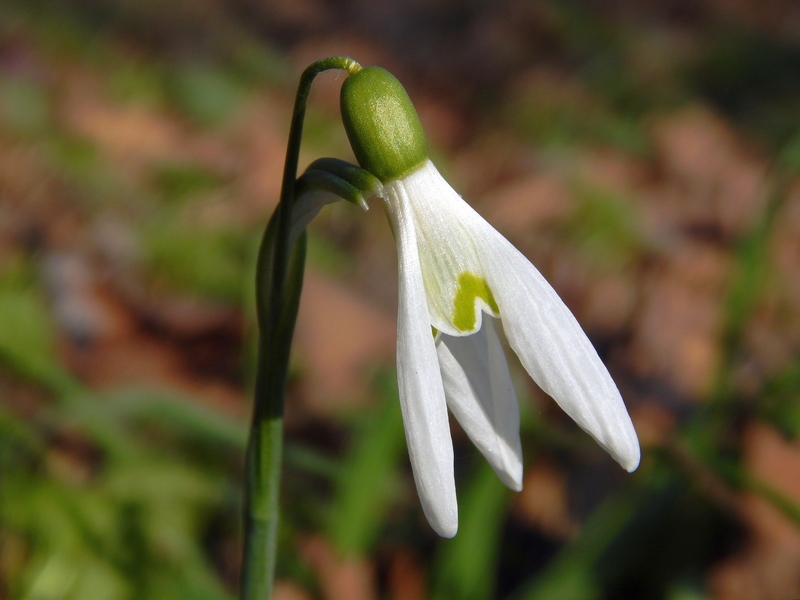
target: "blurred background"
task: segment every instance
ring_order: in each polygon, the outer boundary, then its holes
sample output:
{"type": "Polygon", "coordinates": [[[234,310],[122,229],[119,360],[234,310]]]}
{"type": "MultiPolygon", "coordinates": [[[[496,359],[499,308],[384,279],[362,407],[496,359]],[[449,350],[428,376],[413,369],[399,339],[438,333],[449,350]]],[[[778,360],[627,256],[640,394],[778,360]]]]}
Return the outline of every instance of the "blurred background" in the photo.
{"type": "MultiPolygon", "coordinates": [[[[240,565],[242,464],[254,370],[253,271],[259,237],[276,203],[294,90],[302,68],[325,55],[346,55],[388,68],[405,84],[426,126],[434,159],[454,187],[538,266],[581,321],[623,392],[645,452],[640,469],[628,476],[542,394],[511,356],[523,413],[525,491],[508,492],[454,423],[460,530],[453,540],[438,539],[422,517],[409,469],[394,378],[396,255],[380,202],[365,214],[343,202],[325,209],[310,227],[310,256],[290,373],[278,599],[333,599],[784,599],[800,597],[800,8],[793,0],[396,1],[338,0],[0,0],[0,599],[233,599],[240,565]]],[[[322,155],[353,159],[337,115],[340,74],[320,76],[311,97],[300,168],[322,155]]]]}

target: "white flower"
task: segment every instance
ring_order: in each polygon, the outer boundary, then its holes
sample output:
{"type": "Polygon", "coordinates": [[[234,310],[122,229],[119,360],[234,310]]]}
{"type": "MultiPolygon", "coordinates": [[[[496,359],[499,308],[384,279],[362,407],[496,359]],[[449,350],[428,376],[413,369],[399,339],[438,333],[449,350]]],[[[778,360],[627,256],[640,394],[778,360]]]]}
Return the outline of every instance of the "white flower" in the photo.
{"type": "Polygon", "coordinates": [[[399,389],[408,448],[417,489],[426,516],[432,527],[443,537],[455,536],[458,521],[453,464],[453,448],[449,429],[447,406],[502,480],[515,491],[522,488],[522,460],[519,433],[519,409],[503,351],[494,326],[501,320],[506,338],[529,374],[564,410],[629,472],[638,467],[640,451],[636,433],[614,382],[573,315],[533,265],[479,215],[449,186],[429,160],[419,168],[400,178],[383,183],[382,193],[396,238],[399,258],[399,300],[397,361],[399,389]]]}
{"type": "Polygon", "coordinates": [[[502,320],[505,336],[528,373],[564,410],[629,472],[637,467],[641,456],[637,436],[616,386],[575,318],[532,264],[456,194],[428,159],[427,142],[417,114],[403,86],[388,72],[375,66],[352,72],[341,88],[342,121],[360,167],[376,180],[371,192],[384,199],[397,242],[399,261],[399,304],[397,360],[399,390],[410,460],[423,509],[432,527],[443,537],[455,536],[458,521],[451,442],[447,406],[507,486],[519,491],[522,485],[522,460],[519,433],[519,409],[495,323],[502,320]]]}

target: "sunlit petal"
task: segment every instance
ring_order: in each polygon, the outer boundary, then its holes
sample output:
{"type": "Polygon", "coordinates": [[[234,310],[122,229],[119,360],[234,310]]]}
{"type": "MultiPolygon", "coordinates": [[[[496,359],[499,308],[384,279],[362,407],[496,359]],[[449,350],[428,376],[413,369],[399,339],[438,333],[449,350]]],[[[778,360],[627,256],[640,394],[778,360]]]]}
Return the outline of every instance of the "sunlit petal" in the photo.
{"type": "Polygon", "coordinates": [[[519,407],[505,356],[491,317],[484,316],[481,329],[473,335],[453,337],[442,334],[437,341],[437,349],[448,406],[472,441],[479,449],[504,483],[514,491],[522,490],[522,455],[519,431],[520,422],[519,407]]]}
{"type": "Polygon", "coordinates": [[[424,512],[431,525],[441,536],[452,537],[456,533],[458,520],[453,465],[453,451],[443,386],[433,337],[431,331],[413,221],[409,213],[410,201],[400,185],[387,193],[385,199],[397,242],[399,265],[399,299],[397,356],[398,384],[408,449],[417,489],[424,512]]]}
{"type": "Polygon", "coordinates": [[[498,302],[507,339],[527,371],[540,387],[553,398],[563,409],[628,471],[633,471],[639,464],[640,450],[636,433],[618,390],[593,346],[568,308],[534,266],[513,246],[469,207],[464,205],[461,218],[469,221],[474,234],[482,240],[482,259],[484,263],[484,273],[498,302]]]}
{"type": "Polygon", "coordinates": [[[483,312],[497,316],[487,297],[477,294],[463,293],[462,278],[478,277],[481,266],[479,249],[471,232],[458,218],[453,218],[459,207],[467,205],[443,178],[430,161],[421,168],[400,181],[390,182],[384,185],[385,192],[402,188],[408,200],[408,213],[414,225],[431,324],[438,330],[451,335],[464,335],[478,330],[483,312]],[[467,322],[456,325],[455,310],[459,296],[466,296],[470,301],[463,316],[467,322]]]}

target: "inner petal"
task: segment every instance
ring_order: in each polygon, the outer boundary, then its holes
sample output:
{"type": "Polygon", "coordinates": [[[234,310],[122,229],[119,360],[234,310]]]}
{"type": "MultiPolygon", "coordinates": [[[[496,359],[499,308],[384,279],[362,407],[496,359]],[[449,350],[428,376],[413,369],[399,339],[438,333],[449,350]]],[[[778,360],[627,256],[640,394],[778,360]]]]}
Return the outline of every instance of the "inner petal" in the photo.
{"type": "Polygon", "coordinates": [[[478,250],[481,241],[475,239],[475,233],[463,218],[463,211],[469,210],[466,204],[441,176],[430,162],[417,171],[400,180],[389,182],[383,186],[388,191],[394,191],[408,203],[415,227],[420,262],[431,325],[445,334],[459,336],[473,333],[480,328],[482,312],[499,317],[497,304],[488,285],[478,250]]]}
{"type": "Polygon", "coordinates": [[[486,280],[477,274],[464,271],[458,277],[456,290],[453,302],[452,324],[461,332],[470,333],[476,331],[479,325],[478,320],[481,309],[495,316],[499,315],[499,310],[491,290],[486,280]]]}

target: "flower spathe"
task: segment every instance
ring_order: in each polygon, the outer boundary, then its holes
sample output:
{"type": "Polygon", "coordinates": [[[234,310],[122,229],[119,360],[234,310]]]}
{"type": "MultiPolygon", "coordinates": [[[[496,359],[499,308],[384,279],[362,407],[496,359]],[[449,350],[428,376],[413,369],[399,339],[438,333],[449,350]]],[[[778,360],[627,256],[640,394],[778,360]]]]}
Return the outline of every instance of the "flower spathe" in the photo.
{"type": "Polygon", "coordinates": [[[453,466],[453,450],[447,414],[448,407],[506,485],[515,490],[522,489],[522,459],[519,432],[519,408],[495,324],[501,320],[507,341],[535,382],[628,471],[633,471],[641,460],[638,439],[619,392],[592,345],[574,317],[536,268],[457,194],[429,160],[408,175],[384,183],[381,191],[397,242],[399,265],[399,299],[397,360],[399,392],[410,459],[422,507],[431,526],[445,538],[456,534],[458,521],[453,466]]]}

